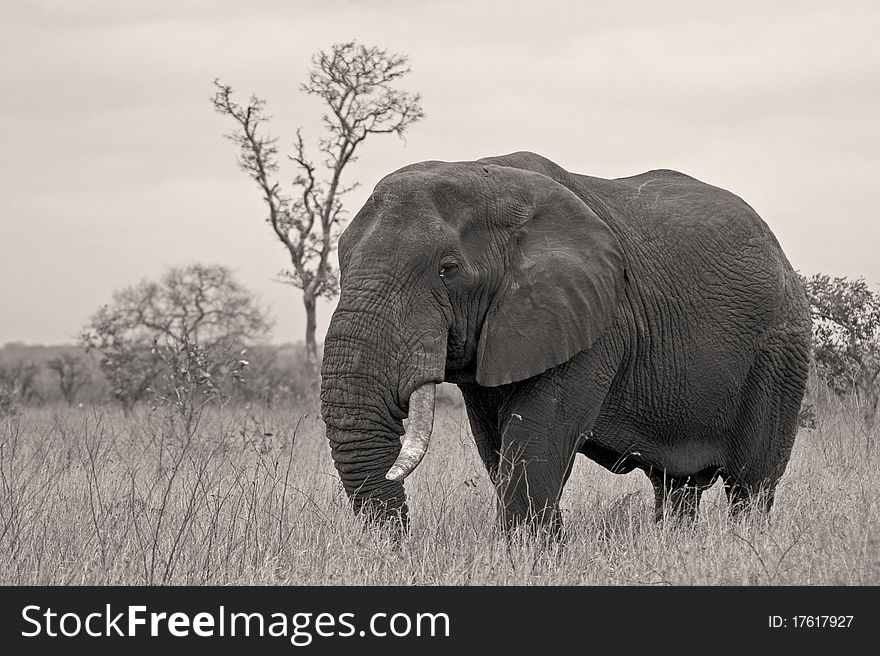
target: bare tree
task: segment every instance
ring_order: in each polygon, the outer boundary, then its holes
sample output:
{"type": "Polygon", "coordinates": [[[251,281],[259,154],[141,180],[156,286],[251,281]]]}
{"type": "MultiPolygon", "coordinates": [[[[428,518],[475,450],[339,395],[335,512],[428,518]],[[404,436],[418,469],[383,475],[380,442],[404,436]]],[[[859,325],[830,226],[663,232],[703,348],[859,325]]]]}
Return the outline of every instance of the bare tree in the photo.
{"type": "Polygon", "coordinates": [[[267,311],[258,305],[253,296],[237,282],[229,269],[221,266],[196,265],[170,269],[159,282],[145,281],[116,292],[111,303],[99,309],[85,328],[81,340],[86,348],[100,353],[100,367],[111,384],[114,394],[127,413],[147,394],[152,384],[163,372],[172,378],[183,375],[201,380],[211,371],[165,371],[169,362],[185,363],[191,359],[200,363],[220,360],[211,357],[211,352],[228,351],[264,336],[272,325],[267,311]],[[158,348],[172,349],[176,355],[157,353],[158,348]]]}
{"type": "Polygon", "coordinates": [[[253,295],[239,284],[227,267],[195,264],[186,267],[169,269],[159,282],[145,281],[114,294],[114,311],[126,325],[154,339],[160,336],[176,337],[185,336],[191,341],[207,348],[211,348],[221,343],[236,343],[262,337],[272,325],[266,311],[257,304],[253,295]]]}
{"type": "Polygon", "coordinates": [[[89,382],[90,378],[84,361],[81,356],[70,353],[63,353],[58,356],[49,360],[46,366],[57,375],[60,390],[68,406],[72,406],[79,390],[89,382]]]}
{"type": "Polygon", "coordinates": [[[391,85],[410,71],[406,56],[350,42],[333,45],[329,52],[319,51],[313,56],[307,82],[299,88],[307,94],[318,96],[330,110],[322,116],[327,135],[319,139],[317,147],[322,157],[320,168],[307,155],[301,129],[297,129],[292,159],[297,171],[293,183],[294,195],[286,195],[274,177],[278,170],[276,139],[263,133],[261,127],[268,119],[265,100],[253,95],[246,107],[233,102],[233,88],[215,79],[216,92],[212,99],[216,111],[233,118],[236,130],[226,136],[239,147],[239,164],[259,186],[268,210],[267,220],[277,238],[288,251],[293,270],[282,273],[286,281],[301,290],[306,316],[305,344],[309,363],[313,366],[317,362],[316,331],[316,302],[319,297],[333,298],[338,291],[338,282],[330,259],[343,219],[342,197],[357,185],[343,186],[342,179],[346,166],[356,160],[355,150],[371,134],[396,134],[402,138],[407,128],[424,117],[419,96],[396,90],[391,85]]]}

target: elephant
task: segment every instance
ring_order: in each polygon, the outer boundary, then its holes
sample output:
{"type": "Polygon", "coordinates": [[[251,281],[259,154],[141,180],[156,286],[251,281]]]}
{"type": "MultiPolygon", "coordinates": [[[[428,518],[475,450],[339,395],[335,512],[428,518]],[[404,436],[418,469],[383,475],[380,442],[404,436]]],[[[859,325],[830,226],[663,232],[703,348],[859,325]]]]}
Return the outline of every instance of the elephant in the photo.
{"type": "Polygon", "coordinates": [[[435,385],[447,381],[460,387],[476,447],[497,492],[499,521],[503,531],[522,525],[560,532],[559,500],[579,452],[615,474],[641,469],[653,484],[656,517],[695,518],[702,492],[721,477],[732,516],[746,509],[768,517],[777,484],[791,456],[808,370],[811,320],[803,286],[765,221],[739,196],[674,170],[655,170],[629,177],[607,179],[572,173],[534,152],[520,152],[472,161],[426,161],[406,166],[382,178],[339,238],[340,296],[326,335],[321,373],[321,409],[333,461],[355,511],[379,521],[409,526],[403,482],[424,457],[432,431],[435,385]]]}

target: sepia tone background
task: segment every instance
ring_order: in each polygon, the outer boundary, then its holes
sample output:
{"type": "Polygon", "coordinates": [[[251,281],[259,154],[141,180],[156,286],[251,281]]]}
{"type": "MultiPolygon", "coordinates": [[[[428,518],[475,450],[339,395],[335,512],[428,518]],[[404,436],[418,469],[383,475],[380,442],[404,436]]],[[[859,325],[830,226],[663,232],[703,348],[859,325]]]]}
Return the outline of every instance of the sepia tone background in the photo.
{"type": "MultiPolygon", "coordinates": [[[[422,93],[427,118],[411,128],[405,145],[392,137],[367,142],[346,181],[363,184],[346,199],[352,215],[381,176],[407,163],[425,159],[471,159],[523,149],[536,151],[575,171],[606,177],[625,176],[653,168],[675,168],[740,194],[768,221],[797,270],[878,279],[880,124],[877,120],[880,6],[872,2],[514,2],[327,0],[320,2],[7,2],[0,23],[0,138],[3,144],[0,234],[0,342],[71,343],[88,316],[119,287],[158,276],[169,266],[206,262],[231,266],[245,286],[258,291],[277,319],[272,337],[276,342],[301,340],[304,319],[297,291],[272,280],[289,262],[262,220],[265,212],[253,183],[236,168],[234,148],[221,137],[230,125],[211,108],[212,80],[219,76],[244,96],[254,92],[267,99],[283,153],[300,124],[312,144],[320,132],[321,102],[298,91],[313,51],[352,38],[409,55],[412,71],[401,88],[422,93]]],[[[318,336],[322,337],[332,306],[319,307],[318,336]]]]}
{"type": "MultiPolygon", "coordinates": [[[[875,480],[880,463],[880,283],[878,208],[880,9],[876,2],[700,2],[297,0],[249,2],[4,2],[0,14],[0,574],[0,585],[64,584],[627,585],[876,585],[880,578],[880,501],[875,480]],[[610,178],[667,166],[737,192],[765,218],[803,278],[813,320],[812,366],[793,453],[777,492],[772,522],[730,520],[722,485],[705,492],[698,524],[655,523],[653,488],[641,471],[614,477],[588,458],[578,458],[560,503],[567,531],[565,543],[506,539],[496,528],[496,491],[474,446],[461,396],[453,384],[438,387],[431,451],[407,483],[413,531],[400,543],[356,518],[335,470],[318,408],[317,377],[303,350],[304,321],[301,291],[275,282],[288,256],[268,227],[259,189],[236,165],[236,147],[222,137],[235,124],[212,107],[215,77],[233,86],[239,103],[255,92],[266,99],[282,158],[300,125],[308,147],[321,136],[322,101],[299,91],[314,52],[351,39],[407,55],[413,70],[394,86],[420,94],[427,117],[408,129],[406,144],[389,135],[369,139],[342,183],[362,185],[344,199],[351,216],[381,177],[406,163],[427,159],[466,160],[528,148],[571,170],[610,178]],[[211,288],[215,313],[186,311],[185,299],[211,288]],[[265,304],[277,320],[268,345],[262,341],[265,304]]],[[[316,336],[322,341],[332,306],[320,304],[316,336]]],[[[277,177],[287,182],[296,174],[290,166],[277,177]]]]}

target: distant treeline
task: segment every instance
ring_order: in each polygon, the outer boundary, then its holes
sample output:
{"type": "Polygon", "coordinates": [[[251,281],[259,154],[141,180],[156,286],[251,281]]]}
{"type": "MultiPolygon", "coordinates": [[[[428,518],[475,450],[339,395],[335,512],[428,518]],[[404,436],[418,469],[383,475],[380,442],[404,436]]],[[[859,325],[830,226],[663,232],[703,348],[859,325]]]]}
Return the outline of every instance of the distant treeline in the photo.
{"type": "MultiPolygon", "coordinates": [[[[0,348],[0,413],[17,405],[38,405],[52,403],[66,403],[71,405],[115,402],[117,398],[100,365],[101,355],[76,345],[29,345],[13,341],[0,348]]],[[[251,345],[241,357],[248,362],[239,380],[227,381],[226,396],[233,400],[259,403],[270,406],[277,402],[299,400],[316,390],[314,378],[307,366],[304,347],[300,344],[287,343],[280,345],[251,345]]],[[[161,376],[157,376],[155,386],[161,384],[161,376]]],[[[145,394],[143,401],[149,401],[150,394],[145,394]]]]}

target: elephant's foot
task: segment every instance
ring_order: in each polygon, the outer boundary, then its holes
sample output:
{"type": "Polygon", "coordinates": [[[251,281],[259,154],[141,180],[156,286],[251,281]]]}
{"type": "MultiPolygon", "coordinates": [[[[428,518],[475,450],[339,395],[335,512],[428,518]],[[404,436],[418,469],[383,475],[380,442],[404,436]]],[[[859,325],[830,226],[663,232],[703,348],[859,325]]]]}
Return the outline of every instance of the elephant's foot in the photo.
{"type": "Polygon", "coordinates": [[[659,523],[672,519],[691,523],[695,522],[699,512],[699,504],[704,487],[695,483],[690,477],[682,478],[674,478],[661,473],[649,475],[655,493],[655,521],[659,523]]]}
{"type": "Polygon", "coordinates": [[[509,498],[505,504],[503,497],[499,495],[498,513],[499,527],[506,533],[511,534],[517,532],[527,532],[536,536],[546,535],[555,539],[562,535],[563,527],[563,522],[560,509],[557,504],[547,504],[538,509],[536,505],[531,504],[526,507],[519,507],[519,504],[511,504],[509,498]]]}
{"type": "Polygon", "coordinates": [[[769,522],[770,511],[773,505],[775,490],[775,482],[764,481],[754,484],[725,481],[725,490],[728,501],[728,508],[731,519],[736,520],[747,518],[759,519],[765,522],[769,522]]]}

